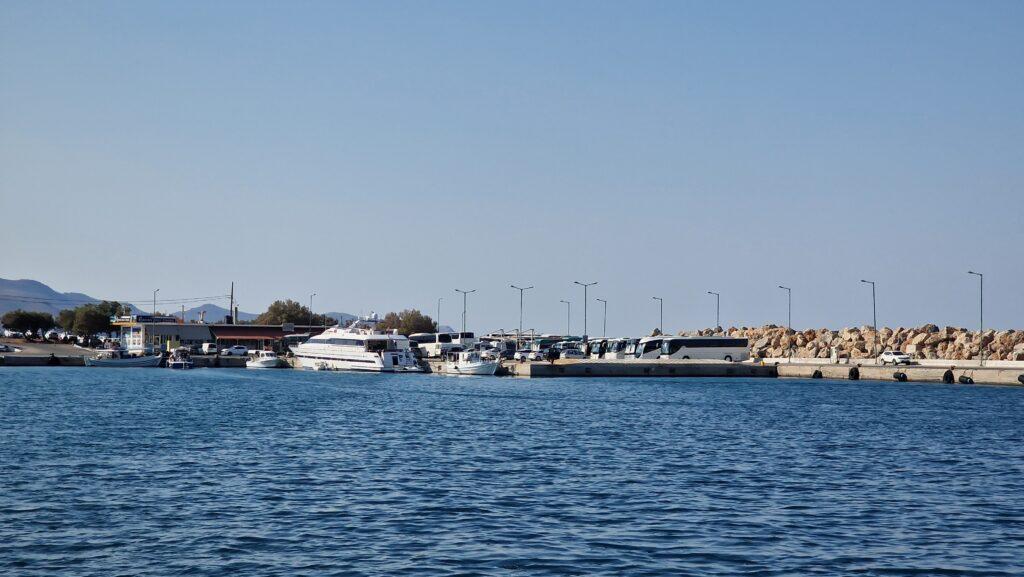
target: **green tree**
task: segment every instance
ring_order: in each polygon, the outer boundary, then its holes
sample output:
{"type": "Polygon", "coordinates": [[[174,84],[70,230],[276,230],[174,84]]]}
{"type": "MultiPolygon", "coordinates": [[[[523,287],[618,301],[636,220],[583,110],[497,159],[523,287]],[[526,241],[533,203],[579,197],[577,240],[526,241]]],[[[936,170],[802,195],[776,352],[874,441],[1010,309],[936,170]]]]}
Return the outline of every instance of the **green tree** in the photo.
{"type": "Polygon", "coordinates": [[[75,308],[74,332],[83,335],[91,335],[103,332],[110,332],[111,329],[109,309],[100,305],[89,304],[75,308]]]}
{"type": "Polygon", "coordinates": [[[64,309],[59,312],[56,322],[58,326],[69,332],[73,331],[75,316],[75,311],[71,309],[64,309]]]}
{"type": "MultiPolygon", "coordinates": [[[[278,325],[288,323],[300,325],[306,325],[310,323],[310,309],[291,299],[282,301],[278,300],[271,304],[265,312],[261,314],[255,319],[254,324],[278,325]]],[[[337,324],[336,320],[332,318],[314,314],[311,321],[314,326],[326,324],[331,325],[337,324]]]]}
{"type": "Polygon", "coordinates": [[[377,328],[385,330],[393,330],[397,329],[399,333],[407,336],[411,334],[425,332],[434,332],[435,325],[432,318],[415,309],[407,309],[398,313],[392,312],[386,314],[377,328]]]}
{"type": "Polygon", "coordinates": [[[7,312],[0,320],[4,327],[19,332],[25,332],[30,330],[34,332],[45,331],[53,328],[56,324],[51,314],[43,312],[26,311],[20,309],[7,312]]]}

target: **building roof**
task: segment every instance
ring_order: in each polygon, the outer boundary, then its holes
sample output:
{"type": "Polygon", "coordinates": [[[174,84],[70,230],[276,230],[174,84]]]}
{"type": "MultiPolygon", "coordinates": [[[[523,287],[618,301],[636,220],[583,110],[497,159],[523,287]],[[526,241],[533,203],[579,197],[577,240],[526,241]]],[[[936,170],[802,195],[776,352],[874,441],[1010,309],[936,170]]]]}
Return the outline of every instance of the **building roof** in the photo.
{"type": "MultiPolygon", "coordinates": [[[[294,330],[285,332],[281,325],[236,325],[216,324],[214,325],[207,325],[213,334],[215,339],[270,339],[279,340],[290,334],[295,334],[300,331],[294,330]]],[[[323,327],[312,327],[311,334],[318,334],[323,331],[323,327]]],[[[306,327],[293,327],[296,329],[305,329],[306,327]]],[[[300,333],[308,332],[304,330],[300,333]]]]}

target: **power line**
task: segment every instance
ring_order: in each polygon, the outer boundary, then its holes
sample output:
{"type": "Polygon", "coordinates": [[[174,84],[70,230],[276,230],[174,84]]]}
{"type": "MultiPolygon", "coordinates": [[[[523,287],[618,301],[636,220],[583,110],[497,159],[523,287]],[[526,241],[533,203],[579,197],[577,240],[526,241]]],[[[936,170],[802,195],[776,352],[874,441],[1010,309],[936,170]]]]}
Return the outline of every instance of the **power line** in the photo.
{"type": "MultiPolygon", "coordinates": [[[[126,303],[139,302],[152,303],[152,297],[147,297],[132,299],[105,299],[74,297],[42,297],[4,293],[0,293],[0,300],[13,300],[44,304],[92,304],[104,301],[126,303]]],[[[212,295],[214,296],[191,297],[168,299],[157,299],[156,304],[182,304],[216,300],[223,300],[228,299],[230,295],[212,295]]]]}

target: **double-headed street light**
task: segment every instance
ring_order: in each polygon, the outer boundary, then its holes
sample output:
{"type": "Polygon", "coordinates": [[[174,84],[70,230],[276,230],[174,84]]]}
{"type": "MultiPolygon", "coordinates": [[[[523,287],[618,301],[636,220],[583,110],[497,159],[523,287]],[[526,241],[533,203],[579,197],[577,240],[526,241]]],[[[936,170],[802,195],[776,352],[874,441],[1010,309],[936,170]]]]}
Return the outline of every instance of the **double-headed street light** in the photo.
{"type": "Polygon", "coordinates": [[[716,331],[720,324],[720,319],[719,315],[720,309],[720,294],[716,292],[711,291],[707,291],[707,294],[716,296],[716,320],[715,327],[716,331]]]}
{"type": "MultiPolygon", "coordinates": [[[[455,289],[455,291],[463,294],[464,300],[464,305],[462,317],[462,333],[466,333],[466,322],[467,300],[467,296],[468,294],[476,292],[476,289],[469,290],[455,289]]],[[[463,337],[460,335],[460,339],[463,337]]]]}
{"type": "Polygon", "coordinates": [[[435,321],[435,332],[440,334],[440,319],[441,303],[444,297],[439,297],[437,300],[437,315],[435,321]]]}
{"type": "Polygon", "coordinates": [[[510,285],[511,288],[515,289],[520,291],[520,302],[519,325],[519,331],[517,335],[517,351],[520,346],[520,341],[522,337],[523,327],[523,296],[525,291],[535,288],[533,285],[526,287],[519,287],[515,285],[510,285]]]}
{"type": "Polygon", "coordinates": [[[984,286],[983,282],[984,278],[984,274],[972,271],[968,271],[968,274],[974,275],[979,277],[980,286],[979,299],[979,343],[980,347],[979,352],[980,365],[984,365],[984,345],[982,340],[983,330],[983,304],[984,286]]]}
{"type": "Polygon", "coordinates": [[[602,337],[606,337],[607,315],[607,300],[603,299],[595,299],[599,302],[602,302],[604,306],[603,323],[602,333],[602,337]]]}
{"type": "Polygon", "coordinates": [[[156,296],[160,289],[158,288],[153,291],[153,316],[155,317],[157,313],[156,308],[156,296]]]}
{"type": "Polygon", "coordinates": [[[873,353],[877,363],[878,349],[879,330],[877,325],[876,302],[876,282],[863,279],[859,282],[871,285],[872,289],[873,328],[875,337],[873,340],[873,353]]]}
{"type": "Polygon", "coordinates": [[[653,296],[652,299],[659,301],[659,333],[664,334],[663,323],[663,298],[661,297],[653,296]]]}
{"type": "Polygon", "coordinates": [[[578,281],[574,281],[574,284],[581,285],[584,289],[584,327],[583,336],[587,337],[588,333],[587,326],[587,305],[588,301],[587,296],[587,291],[588,287],[598,284],[597,282],[585,283],[578,281]]]}
{"type": "MultiPolygon", "coordinates": [[[[792,289],[785,286],[779,285],[778,288],[788,291],[787,292],[788,311],[787,318],[787,329],[792,330],[791,316],[792,306],[792,298],[791,300],[792,289]]],[[[792,341],[791,339],[788,353],[789,351],[789,358],[791,363],[792,357],[792,341]]]]}
{"type": "Polygon", "coordinates": [[[313,297],[317,296],[317,293],[313,293],[310,295],[309,314],[309,320],[308,322],[310,330],[309,332],[311,332],[312,323],[313,319],[313,297]]]}

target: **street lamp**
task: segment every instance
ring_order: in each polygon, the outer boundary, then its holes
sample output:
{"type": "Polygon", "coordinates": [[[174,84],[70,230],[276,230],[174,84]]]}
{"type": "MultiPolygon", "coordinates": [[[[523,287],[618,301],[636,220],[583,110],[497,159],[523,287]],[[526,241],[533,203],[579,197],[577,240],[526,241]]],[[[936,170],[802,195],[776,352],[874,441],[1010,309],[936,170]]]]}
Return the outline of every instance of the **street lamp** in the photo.
{"type": "MultiPolygon", "coordinates": [[[[791,318],[792,302],[791,295],[792,289],[778,284],[778,288],[788,291],[787,292],[788,311],[787,318],[787,329],[792,330],[791,318]]],[[[790,342],[788,353],[789,351],[789,357],[790,363],[792,360],[792,339],[790,342]]]]}
{"type": "Polygon", "coordinates": [[[564,300],[559,301],[567,305],[567,326],[566,337],[570,336],[571,332],[571,305],[570,301],[564,300]]]}
{"type": "Polygon", "coordinates": [[[309,331],[311,334],[313,315],[313,297],[318,295],[317,293],[313,293],[310,295],[309,316],[309,331]]]}
{"type": "Polygon", "coordinates": [[[535,287],[532,285],[528,287],[519,287],[515,285],[510,285],[511,288],[515,289],[520,291],[520,303],[519,326],[519,331],[517,335],[517,351],[520,346],[521,337],[523,329],[522,327],[523,323],[523,296],[525,291],[529,290],[535,287]]]}
{"type": "Polygon", "coordinates": [[[603,299],[596,299],[598,302],[602,302],[604,307],[602,337],[606,337],[607,315],[607,300],[603,299]]]}
{"type": "Polygon", "coordinates": [[[983,333],[983,304],[984,286],[983,282],[984,274],[972,271],[968,271],[968,274],[974,275],[979,277],[980,286],[979,301],[979,359],[982,366],[984,365],[984,348],[983,341],[981,340],[983,333]]]}
{"type": "Polygon", "coordinates": [[[587,287],[595,285],[599,283],[595,282],[587,283],[583,283],[579,281],[574,281],[574,284],[581,285],[584,289],[584,326],[583,337],[586,338],[588,333],[587,326],[587,305],[588,301],[587,296],[587,287]]]}
{"type": "Polygon", "coordinates": [[[156,296],[160,289],[158,288],[153,291],[153,311],[154,321],[157,314],[156,305],[156,296]]]}
{"type": "Polygon", "coordinates": [[[871,285],[872,289],[873,328],[875,337],[873,340],[873,353],[876,359],[876,363],[877,365],[879,330],[877,325],[876,302],[876,285],[875,281],[863,280],[863,278],[860,282],[871,285]]]}
{"type": "MultiPolygon", "coordinates": [[[[467,297],[468,294],[476,292],[476,289],[468,290],[455,289],[455,291],[463,294],[464,300],[464,307],[462,317],[462,333],[466,333],[466,319],[467,297]]],[[[463,337],[460,335],[460,339],[463,337]]]]}
{"type": "Polygon", "coordinates": [[[440,323],[439,325],[440,317],[441,303],[444,297],[439,297],[437,300],[437,315],[435,321],[435,332],[440,334],[440,323]]]}
{"type": "Polygon", "coordinates": [[[659,301],[659,333],[664,334],[663,325],[663,298],[655,296],[651,298],[658,301],[659,301]]]}
{"type": "Polygon", "coordinates": [[[716,320],[715,327],[716,331],[720,324],[719,316],[720,308],[720,294],[716,292],[711,291],[707,291],[707,294],[716,296],[716,320]]]}

